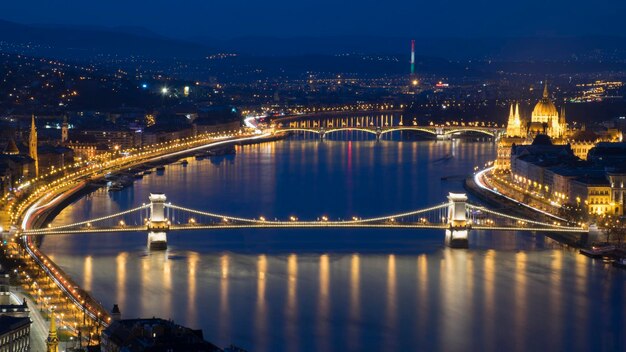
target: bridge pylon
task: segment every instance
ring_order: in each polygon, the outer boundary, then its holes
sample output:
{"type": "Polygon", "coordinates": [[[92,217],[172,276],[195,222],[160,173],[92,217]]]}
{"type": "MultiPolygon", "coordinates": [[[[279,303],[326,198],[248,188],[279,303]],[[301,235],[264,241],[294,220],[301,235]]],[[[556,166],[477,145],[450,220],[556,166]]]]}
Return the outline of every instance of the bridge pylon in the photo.
{"type": "Polygon", "coordinates": [[[449,193],[448,198],[449,202],[448,211],[448,217],[447,221],[448,225],[448,229],[446,229],[445,239],[446,245],[452,248],[468,248],[468,233],[471,227],[467,220],[466,205],[468,198],[466,194],[453,193],[449,193]]]}
{"type": "Polygon", "coordinates": [[[150,217],[147,222],[148,238],[148,245],[149,249],[167,249],[167,233],[170,224],[165,215],[165,204],[166,198],[165,194],[159,193],[151,193],[149,197],[150,203],[150,217]]]}
{"type": "Polygon", "coordinates": [[[324,140],[325,138],[325,133],[326,135],[325,129],[324,127],[320,127],[319,132],[320,140],[324,140]]]}
{"type": "Polygon", "coordinates": [[[382,134],[382,130],[380,126],[377,126],[375,130],[376,135],[376,139],[377,141],[381,139],[380,138],[382,134]]]}

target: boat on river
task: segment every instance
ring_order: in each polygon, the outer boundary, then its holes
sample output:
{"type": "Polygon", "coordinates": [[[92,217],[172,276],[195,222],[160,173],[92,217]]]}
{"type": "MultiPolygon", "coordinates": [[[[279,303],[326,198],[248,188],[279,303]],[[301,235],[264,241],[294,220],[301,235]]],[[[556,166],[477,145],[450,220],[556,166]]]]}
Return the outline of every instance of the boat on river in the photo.
{"type": "Polygon", "coordinates": [[[594,246],[588,249],[580,249],[579,253],[594,259],[599,259],[609,255],[616,249],[615,246],[610,245],[608,246],[594,246]]]}

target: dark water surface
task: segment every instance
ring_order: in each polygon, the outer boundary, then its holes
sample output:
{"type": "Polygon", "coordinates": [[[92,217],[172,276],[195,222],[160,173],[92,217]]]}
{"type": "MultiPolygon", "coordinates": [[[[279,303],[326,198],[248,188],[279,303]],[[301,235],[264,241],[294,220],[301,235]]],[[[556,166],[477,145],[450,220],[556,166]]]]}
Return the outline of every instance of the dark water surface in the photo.
{"type": "MultiPolygon", "coordinates": [[[[169,249],[165,252],[147,252],[145,233],[122,233],[47,237],[42,249],[107,307],[118,303],[125,318],[160,316],[203,331],[206,339],[222,347],[234,343],[251,351],[353,351],[416,350],[432,351],[625,350],[626,273],[564,249],[545,237],[527,233],[471,232],[469,250],[452,250],[443,246],[443,232],[426,230],[239,230],[168,233],[169,249]]],[[[288,218],[313,219],[326,215],[334,219],[388,214],[443,203],[448,191],[463,192],[460,177],[495,157],[495,144],[460,141],[380,141],[308,141],[290,140],[239,148],[237,156],[211,160],[190,160],[188,167],[169,165],[163,175],[151,174],[118,194],[98,191],[63,210],[54,224],[69,223],[124,210],[145,203],[150,192],[164,192],[172,203],[191,208],[246,217],[288,218]]]]}

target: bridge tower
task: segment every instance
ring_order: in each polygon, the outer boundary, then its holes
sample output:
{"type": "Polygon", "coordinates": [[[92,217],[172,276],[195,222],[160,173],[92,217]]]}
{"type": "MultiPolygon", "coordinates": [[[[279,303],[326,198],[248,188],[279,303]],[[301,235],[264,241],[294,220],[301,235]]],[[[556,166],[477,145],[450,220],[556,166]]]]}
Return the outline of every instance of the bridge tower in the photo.
{"type": "Polygon", "coordinates": [[[448,198],[449,202],[448,213],[448,229],[446,229],[445,240],[447,245],[452,248],[468,248],[468,233],[471,227],[471,225],[467,223],[466,206],[467,198],[466,194],[453,193],[449,193],[448,198]]]}
{"type": "Polygon", "coordinates": [[[449,135],[445,134],[445,130],[444,127],[436,127],[435,130],[436,138],[439,140],[446,140],[451,139],[451,135],[449,135]]]}
{"type": "Polygon", "coordinates": [[[148,235],[148,247],[151,249],[167,249],[167,232],[169,229],[169,222],[165,215],[165,204],[166,198],[165,194],[159,193],[151,193],[149,197],[150,202],[150,217],[147,223],[148,235]]]}
{"type": "Polygon", "coordinates": [[[380,138],[382,134],[382,130],[380,126],[376,126],[375,132],[376,134],[376,139],[377,141],[381,139],[380,138]]]}

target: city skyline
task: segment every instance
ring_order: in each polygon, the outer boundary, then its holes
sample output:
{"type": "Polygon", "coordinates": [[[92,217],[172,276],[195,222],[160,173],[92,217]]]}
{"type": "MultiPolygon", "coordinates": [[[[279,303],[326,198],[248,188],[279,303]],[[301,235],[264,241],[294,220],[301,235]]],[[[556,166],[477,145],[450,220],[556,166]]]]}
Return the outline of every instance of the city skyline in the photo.
{"type": "Polygon", "coordinates": [[[0,4],[0,350],[23,352],[209,351],[213,352],[509,351],[621,351],[626,349],[626,65],[626,3],[611,1],[551,0],[510,3],[493,1],[325,0],[250,2],[180,1],[34,2],[0,4]]]}

